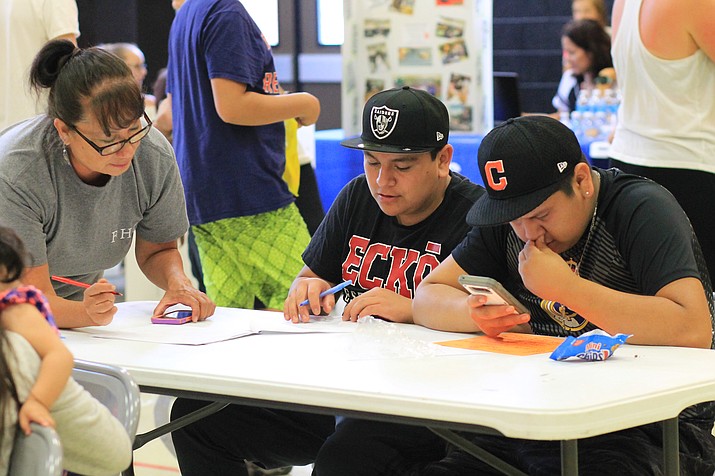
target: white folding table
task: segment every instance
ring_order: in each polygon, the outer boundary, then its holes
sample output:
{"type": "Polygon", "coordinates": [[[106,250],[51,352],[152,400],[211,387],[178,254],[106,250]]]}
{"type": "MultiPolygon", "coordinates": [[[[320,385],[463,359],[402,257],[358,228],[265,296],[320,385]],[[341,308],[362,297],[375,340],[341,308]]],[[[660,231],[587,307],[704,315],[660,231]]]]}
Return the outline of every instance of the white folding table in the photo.
{"type": "MultiPolygon", "coordinates": [[[[519,356],[477,351],[462,355],[423,355],[410,358],[387,351],[383,357],[365,349],[363,340],[351,333],[261,334],[199,346],[162,344],[98,338],[75,331],[64,332],[64,340],[76,358],[121,366],[127,369],[145,392],[209,400],[241,403],[425,425],[447,438],[459,438],[452,430],[494,431],[512,438],[562,441],[562,474],[577,474],[576,440],[662,420],[665,425],[666,470],[672,475],[678,472],[677,415],[694,403],[715,400],[715,352],[697,349],[624,345],[607,362],[551,361],[546,354],[519,356]]],[[[394,325],[400,332],[393,342],[398,347],[410,342],[435,342],[470,336],[437,332],[412,325],[394,325]]],[[[386,336],[381,346],[390,345],[390,336],[386,336]]],[[[122,319],[121,310],[114,320],[122,319]]]]}

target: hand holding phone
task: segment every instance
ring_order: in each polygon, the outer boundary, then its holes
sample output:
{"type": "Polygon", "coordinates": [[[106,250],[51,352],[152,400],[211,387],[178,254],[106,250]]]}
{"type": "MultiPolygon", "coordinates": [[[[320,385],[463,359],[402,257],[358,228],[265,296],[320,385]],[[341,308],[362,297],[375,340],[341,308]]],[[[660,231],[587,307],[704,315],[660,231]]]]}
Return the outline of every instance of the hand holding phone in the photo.
{"type": "Polygon", "coordinates": [[[164,324],[177,325],[184,324],[191,321],[192,311],[190,310],[173,310],[175,311],[170,311],[158,317],[153,316],[150,321],[154,324],[164,324]]]}
{"type": "Polygon", "coordinates": [[[504,288],[498,281],[488,277],[465,275],[461,275],[458,279],[459,283],[472,295],[484,295],[487,299],[485,305],[510,305],[514,307],[518,314],[529,314],[528,309],[504,288]]]}

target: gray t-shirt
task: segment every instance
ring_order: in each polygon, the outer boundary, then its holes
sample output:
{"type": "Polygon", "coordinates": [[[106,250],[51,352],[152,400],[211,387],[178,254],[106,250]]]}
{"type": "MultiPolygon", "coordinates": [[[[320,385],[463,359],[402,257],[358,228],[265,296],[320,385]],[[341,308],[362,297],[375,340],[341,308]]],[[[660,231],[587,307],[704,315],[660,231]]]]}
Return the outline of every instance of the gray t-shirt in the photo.
{"type": "MultiPolygon", "coordinates": [[[[183,188],[172,148],[160,132],[154,129],[141,141],[130,168],[120,176],[113,177],[103,186],[90,185],[83,182],[63,155],[63,146],[50,118],[39,116],[7,129],[0,136],[0,224],[14,229],[24,242],[30,255],[29,267],[49,264],[49,274],[65,276],[88,283],[97,282],[104,270],[115,266],[126,256],[135,233],[148,242],[161,243],[175,240],[187,232],[188,226],[183,188]]],[[[83,289],[54,282],[56,294],[69,299],[82,300],[83,289]]]]}

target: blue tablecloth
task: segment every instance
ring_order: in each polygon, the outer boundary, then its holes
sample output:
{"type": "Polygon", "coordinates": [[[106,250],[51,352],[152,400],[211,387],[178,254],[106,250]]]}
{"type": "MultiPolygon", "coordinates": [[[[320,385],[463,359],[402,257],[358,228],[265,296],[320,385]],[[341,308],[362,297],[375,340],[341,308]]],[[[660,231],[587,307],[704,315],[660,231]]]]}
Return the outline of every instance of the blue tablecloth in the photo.
{"type": "MultiPolygon", "coordinates": [[[[363,154],[360,150],[343,147],[339,144],[345,137],[342,129],[319,130],[315,132],[316,150],[316,174],[320,195],[324,208],[328,209],[343,186],[356,176],[363,172],[363,154]]],[[[464,175],[474,182],[483,185],[477,163],[477,152],[482,139],[482,135],[469,135],[452,133],[448,142],[454,146],[452,169],[464,175]]],[[[605,167],[607,161],[599,159],[590,161],[595,165],[605,167]]],[[[590,144],[582,144],[582,149],[588,159],[590,144]]]]}

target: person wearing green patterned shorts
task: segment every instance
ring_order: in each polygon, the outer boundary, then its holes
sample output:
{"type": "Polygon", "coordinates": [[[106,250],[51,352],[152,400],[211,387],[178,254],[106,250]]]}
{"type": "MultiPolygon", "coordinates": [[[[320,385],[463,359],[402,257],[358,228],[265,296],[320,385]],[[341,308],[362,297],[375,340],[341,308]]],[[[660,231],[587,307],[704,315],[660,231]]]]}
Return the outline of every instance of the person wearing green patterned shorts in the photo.
{"type": "Polygon", "coordinates": [[[218,306],[254,309],[255,298],[259,299],[267,309],[282,309],[284,301],[293,280],[303,267],[301,255],[310,241],[309,231],[294,203],[277,210],[250,216],[229,218],[191,227],[195,235],[203,270],[207,293],[218,306]]]}

